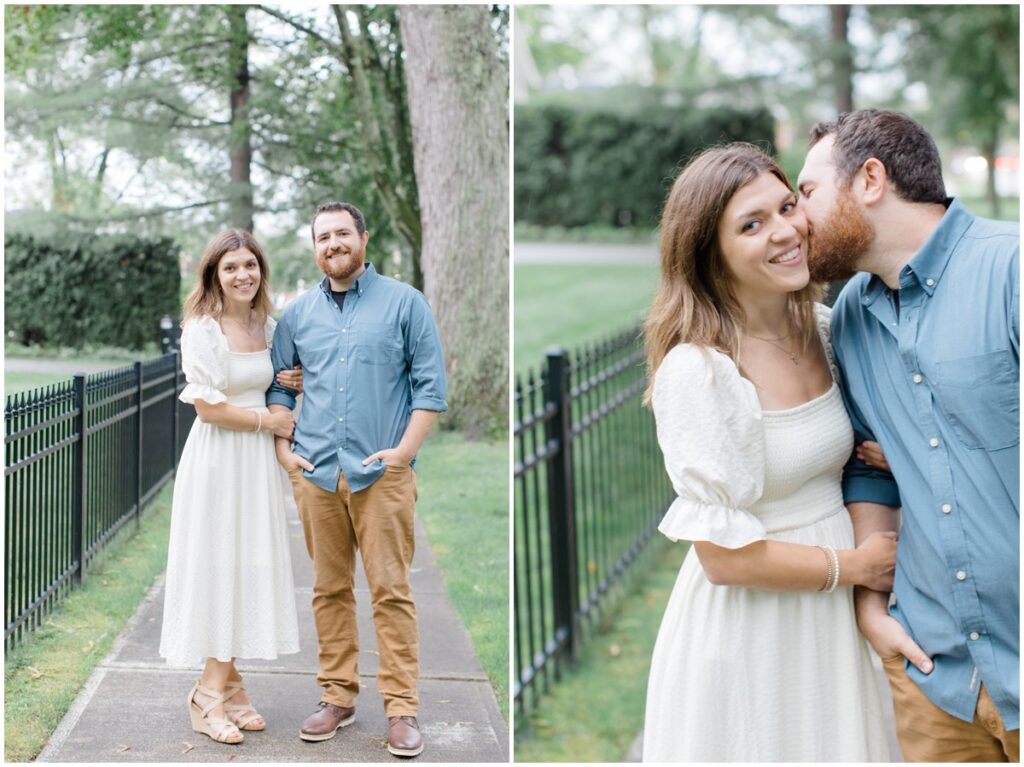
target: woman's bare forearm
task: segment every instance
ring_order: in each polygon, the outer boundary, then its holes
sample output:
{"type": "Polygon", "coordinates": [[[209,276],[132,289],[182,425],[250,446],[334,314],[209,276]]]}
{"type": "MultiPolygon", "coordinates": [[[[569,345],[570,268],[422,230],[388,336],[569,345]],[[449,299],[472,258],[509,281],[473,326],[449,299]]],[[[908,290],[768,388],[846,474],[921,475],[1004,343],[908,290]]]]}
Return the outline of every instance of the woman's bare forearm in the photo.
{"type": "Polygon", "coordinates": [[[258,418],[258,414],[254,411],[246,408],[242,408],[225,403],[210,404],[203,400],[196,400],[195,405],[197,416],[203,422],[222,428],[239,431],[256,431],[258,424],[265,428],[267,423],[259,423],[265,421],[265,416],[258,418]]]}
{"type": "MultiPolygon", "coordinates": [[[[813,546],[777,541],[759,541],[738,549],[725,548],[706,541],[698,541],[693,543],[707,577],[714,584],[782,591],[803,590],[819,590],[829,582],[830,555],[823,549],[813,546]]],[[[861,554],[854,549],[836,549],[841,569],[838,586],[852,585],[862,576],[861,554]]]]}

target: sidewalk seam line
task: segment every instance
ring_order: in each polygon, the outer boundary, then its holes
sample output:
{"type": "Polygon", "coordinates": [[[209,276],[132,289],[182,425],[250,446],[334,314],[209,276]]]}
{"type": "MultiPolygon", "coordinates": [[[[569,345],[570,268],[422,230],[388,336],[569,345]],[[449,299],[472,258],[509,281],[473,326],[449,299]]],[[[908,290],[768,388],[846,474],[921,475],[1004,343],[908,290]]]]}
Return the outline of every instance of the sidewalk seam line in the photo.
{"type": "Polygon", "coordinates": [[[142,616],[145,610],[151,602],[151,598],[163,584],[163,572],[155,578],[153,584],[140,601],[136,609],[114,641],[109,652],[100,660],[45,745],[35,761],[44,762],[59,754],[64,743],[73,730],[98,689],[117,655],[127,642],[129,631],[141,624],[142,616]]]}

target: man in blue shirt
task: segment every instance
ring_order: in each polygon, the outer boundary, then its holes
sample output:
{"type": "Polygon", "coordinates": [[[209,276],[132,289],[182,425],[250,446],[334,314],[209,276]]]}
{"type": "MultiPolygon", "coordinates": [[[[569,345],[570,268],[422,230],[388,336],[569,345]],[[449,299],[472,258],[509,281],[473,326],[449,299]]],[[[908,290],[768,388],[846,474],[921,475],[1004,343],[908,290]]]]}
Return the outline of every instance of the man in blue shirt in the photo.
{"type": "Polygon", "coordinates": [[[850,418],[859,438],[880,442],[892,473],[870,468],[855,455],[844,470],[843,487],[858,543],[876,529],[896,530],[902,505],[902,520],[891,607],[889,595],[858,588],[855,595],[859,627],[882,658],[892,688],[899,740],[907,761],[1019,761],[1019,225],[977,218],[945,194],[940,159],[934,141],[920,125],[899,112],[868,109],[840,115],[836,121],[815,126],[798,185],[810,229],[809,258],[812,280],[831,281],[853,277],[837,299],[832,316],[833,341],[850,418]]]}
{"type": "MultiPolygon", "coordinates": [[[[287,306],[275,331],[272,356],[275,372],[301,364],[303,371],[303,404],[292,442],[276,439],[278,461],[288,470],[314,569],[313,610],[317,629],[322,697],[317,711],[304,721],[299,737],[308,741],[328,740],[354,719],[356,698],[360,688],[354,582],[356,549],[360,550],[371,596],[380,656],[377,683],[388,719],[388,749],[393,755],[416,756],[424,750],[417,720],[418,630],[408,575],[414,551],[413,515],[417,491],[413,466],[417,452],[439,413],[447,410],[445,366],[438,331],[425,297],[411,286],[381,275],[364,258],[369,235],[362,213],[349,203],[329,203],[319,206],[312,223],[315,258],[326,278],[287,306]]],[[[295,407],[296,392],[274,383],[266,393],[271,412],[295,407]]]]}

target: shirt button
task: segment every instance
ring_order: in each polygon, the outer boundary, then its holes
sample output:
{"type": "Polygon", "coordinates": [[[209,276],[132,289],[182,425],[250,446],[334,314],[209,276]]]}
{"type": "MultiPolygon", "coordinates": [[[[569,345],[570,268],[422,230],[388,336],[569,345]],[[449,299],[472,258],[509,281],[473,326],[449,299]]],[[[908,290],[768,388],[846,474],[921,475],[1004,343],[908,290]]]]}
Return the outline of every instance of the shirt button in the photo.
{"type": "Polygon", "coordinates": [[[980,638],[980,634],[978,632],[974,631],[969,634],[969,638],[976,641],[980,638]]]}
{"type": "Polygon", "coordinates": [[[930,446],[934,448],[934,447],[938,447],[939,443],[939,442],[938,438],[937,438],[932,437],[929,441],[930,446]]]}
{"type": "Polygon", "coordinates": [[[923,377],[920,373],[916,373],[913,377],[913,381],[918,384],[922,382],[923,381],[923,377]]]}
{"type": "Polygon", "coordinates": [[[956,578],[961,581],[965,580],[967,578],[967,574],[962,570],[961,570],[956,573],[956,578]]]}
{"type": "Polygon", "coordinates": [[[341,357],[339,361],[339,362],[343,363],[345,362],[345,358],[343,357],[341,357]]]}
{"type": "Polygon", "coordinates": [[[952,506],[949,504],[944,504],[941,508],[942,512],[945,514],[949,514],[952,510],[952,506]]]}
{"type": "Polygon", "coordinates": [[[342,422],[344,420],[343,417],[339,417],[338,420],[340,422],[342,422]]]}
{"type": "Polygon", "coordinates": [[[344,387],[339,387],[339,392],[343,392],[344,391],[344,387]]]}
{"type": "Polygon", "coordinates": [[[347,333],[347,328],[343,328],[342,331],[342,333],[347,333]]]}
{"type": "Polygon", "coordinates": [[[931,278],[926,279],[926,285],[930,286],[934,286],[935,284],[935,280],[931,278]]]}

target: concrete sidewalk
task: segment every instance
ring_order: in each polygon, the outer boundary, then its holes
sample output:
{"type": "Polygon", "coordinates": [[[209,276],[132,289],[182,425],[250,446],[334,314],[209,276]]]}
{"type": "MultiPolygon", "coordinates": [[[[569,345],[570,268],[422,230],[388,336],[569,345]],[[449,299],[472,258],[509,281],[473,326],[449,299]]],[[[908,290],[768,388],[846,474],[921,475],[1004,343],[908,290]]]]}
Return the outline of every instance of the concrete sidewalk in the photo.
{"type": "MultiPolygon", "coordinates": [[[[311,607],[312,569],[304,544],[301,526],[289,495],[289,527],[302,651],[270,661],[238,661],[252,700],[269,725],[264,732],[245,733],[245,741],[236,747],[217,743],[191,729],[186,704],[187,694],[201,671],[168,669],[158,654],[163,604],[163,577],[159,579],[116,642],[110,654],[99,664],[37,761],[78,762],[370,762],[408,761],[391,756],[386,748],[387,723],[374,679],[379,661],[366,583],[359,563],[357,585],[360,662],[363,691],[357,703],[357,720],[328,742],[306,743],[297,736],[303,719],[315,710],[321,691],[316,682],[317,646],[311,607]]],[[[416,536],[417,546],[411,577],[420,628],[420,724],[426,747],[418,762],[508,762],[508,733],[491,686],[474,653],[467,631],[447,596],[442,575],[431,555],[423,528],[417,518],[416,536]]]]}

